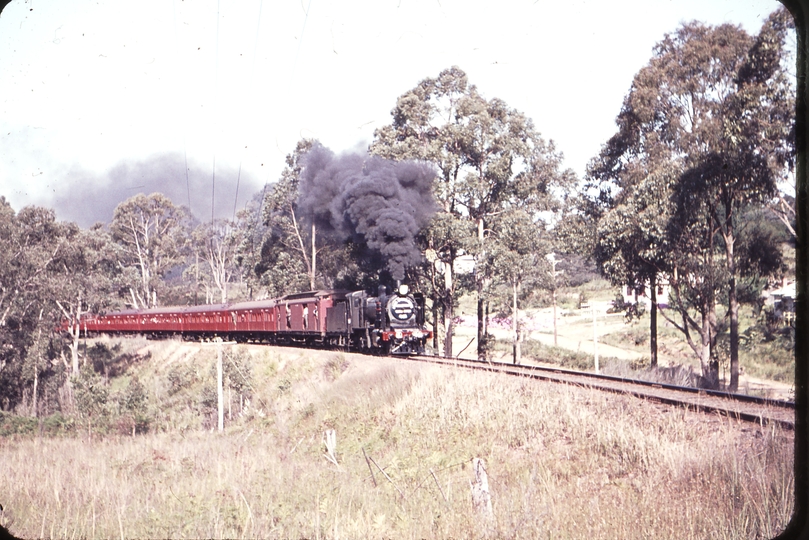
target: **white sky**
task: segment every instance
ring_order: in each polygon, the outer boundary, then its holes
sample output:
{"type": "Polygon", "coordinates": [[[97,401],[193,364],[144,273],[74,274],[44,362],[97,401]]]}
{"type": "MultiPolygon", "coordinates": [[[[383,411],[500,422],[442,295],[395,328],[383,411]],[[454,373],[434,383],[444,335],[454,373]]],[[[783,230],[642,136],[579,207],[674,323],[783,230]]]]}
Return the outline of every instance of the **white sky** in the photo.
{"type": "Polygon", "coordinates": [[[529,116],[546,139],[552,139],[565,156],[565,164],[581,175],[587,163],[614,132],[614,120],[635,73],[649,61],[653,45],[682,22],[695,19],[712,24],[733,22],[756,34],[766,16],[779,5],[775,1],[727,0],[505,0],[496,3],[465,0],[279,0],[141,0],[135,3],[107,0],[14,0],[0,14],[0,191],[16,209],[30,203],[56,207],[58,217],[88,225],[97,219],[109,221],[115,203],[138,192],[167,191],[202,218],[211,214],[212,171],[216,162],[216,214],[231,217],[238,171],[241,165],[239,205],[268,181],[278,179],[285,158],[302,136],[315,137],[336,152],[369,144],[377,127],[387,124],[397,97],[424,79],[457,64],[486,98],[498,97],[529,116]],[[190,170],[188,181],[183,171],[186,156],[190,170]]]}

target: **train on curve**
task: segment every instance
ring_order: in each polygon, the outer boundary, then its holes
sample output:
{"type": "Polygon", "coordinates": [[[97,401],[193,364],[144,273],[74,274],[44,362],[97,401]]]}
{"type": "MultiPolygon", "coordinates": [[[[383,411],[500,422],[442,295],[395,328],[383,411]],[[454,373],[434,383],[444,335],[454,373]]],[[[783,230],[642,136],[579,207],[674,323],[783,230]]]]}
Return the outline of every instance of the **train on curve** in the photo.
{"type": "MultiPolygon", "coordinates": [[[[178,336],[188,340],[203,340],[219,338],[241,342],[332,347],[383,354],[422,354],[432,334],[424,325],[424,296],[419,293],[410,293],[407,285],[400,285],[390,295],[384,285],[379,287],[377,297],[363,291],[325,290],[286,295],[281,298],[225,304],[164,307],[149,309],[127,310],[83,317],[80,323],[81,331],[87,335],[105,334],[116,335],[144,335],[151,338],[178,336]]],[[[62,324],[67,331],[67,321],[62,324]]]]}

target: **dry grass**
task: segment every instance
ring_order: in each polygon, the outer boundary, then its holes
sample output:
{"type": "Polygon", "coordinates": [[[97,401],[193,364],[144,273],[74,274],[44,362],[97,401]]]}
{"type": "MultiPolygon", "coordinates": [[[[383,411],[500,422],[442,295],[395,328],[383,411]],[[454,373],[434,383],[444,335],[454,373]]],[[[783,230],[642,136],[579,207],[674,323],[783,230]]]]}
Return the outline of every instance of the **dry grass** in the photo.
{"type": "Polygon", "coordinates": [[[244,537],[307,538],[770,538],[783,528],[792,510],[792,435],[641,402],[636,399],[506,377],[333,353],[253,348],[254,393],[251,406],[229,422],[223,435],[202,429],[203,422],[189,405],[209,371],[210,352],[179,355],[167,365],[170,346],[140,368],[141,381],[149,371],[153,415],[160,402],[161,416],[152,424],[162,431],[133,437],[100,434],[55,438],[17,437],[0,439],[0,491],[10,531],[24,537],[244,537]],[[471,459],[478,456],[486,461],[495,514],[491,524],[477,519],[470,500],[471,459]],[[199,362],[199,381],[169,397],[165,377],[174,366],[199,362]],[[335,429],[337,467],[326,459],[323,432],[335,429]],[[389,480],[373,465],[373,480],[363,451],[385,470],[389,480]]]}

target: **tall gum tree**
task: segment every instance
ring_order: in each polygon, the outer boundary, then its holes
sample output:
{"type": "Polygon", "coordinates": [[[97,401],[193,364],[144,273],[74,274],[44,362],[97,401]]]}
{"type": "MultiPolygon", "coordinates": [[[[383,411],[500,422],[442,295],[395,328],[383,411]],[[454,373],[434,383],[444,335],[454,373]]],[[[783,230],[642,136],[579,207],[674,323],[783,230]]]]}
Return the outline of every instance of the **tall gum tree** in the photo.
{"type": "MultiPolygon", "coordinates": [[[[453,317],[457,283],[453,264],[463,249],[473,254],[478,262],[485,260],[492,228],[488,224],[515,200],[515,184],[521,175],[535,178],[537,184],[560,184],[571,177],[571,173],[559,171],[560,156],[551,143],[542,139],[534,127],[532,121],[497,98],[488,100],[481,96],[474,85],[469,84],[465,73],[456,66],[440,73],[438,77],[425,79],[414,88],[400,96],[392,112],[393,123],[376,131],[370,152],[394,160],[410,159],[428,161],[434,164],[440,172],[435,189],[435,196],[441,209],[433,220],[445,223],[455,220],[468,221],[472,228],[455,227],[456,232],[471,232],[473,236],[440,243],[447,249],[431,248],[435,259],[441,261],[446,278],[443,283],[435,282],[444,289],[434,292],[434,302],[441,298],[446,325],[445,356],[452,356],[453,317]]],[[[477,334],[479,358],[486,358],[485,290],[493,278],[486,265],[480,264],[475,269],[475,288],[477,295],[477,334]]]]}
{"type": "MultiPolygon", "coordinates": [[[[609,207],[615,203],[614,196],[624,190],[630,194],[637,182],[663,162],[677,163],[683,171],[673,189],[674,219],[670,234],[681,236],[669,240],[670,244],[700,251],[674,253],[671,278],[678,298],[697,302],[693,306],[701,315],[699,355],[707,385],[718,385],[718,361],[715,348],[716,315],[714,306],[719,288],[727,292],[730,333],[730,390],[738,389],[738,343],[737,254],[734,249],[739,234],[738,213],[751,205],[760,205],[774,196],[777,181],[785,176],[793,151],[791,112],[794,108],[794,91],[783,62],[785,35],[792,27],[791,16],[781,7],[768,17],[757,37],[750,36],[740,27],[728,24],[714,27],[695,22],[686,23],[655,46],[653,58],[636,76],[617,121],[618,133],[606,144],[590,173],[600,188],[599,202],[609,207]],[[699,254],[700,264],[692,264],[691,256],[699,254]],[[724,277],[715,267],[724,264],[724,277]]],[[[688,306],[682,306],[682,320],[688,319],[688,306]]],[[[683,322],[682,331],[690,327],[683,322]]]]}
{"type": "Polygon", "coordinates": [[[58,260],[66,246],[64,239],[64,226],[56,221],[53,210],[31,206],[23,208],[16,214],[4,198],[0,197],[0,406],[6,410],[23,401],[33,385],[36,394],[40,371],[48,364],[43,357],[43,340],[50,339],[50,331],[59,319],[53,316],[54,308],[50,274],[54,261],[58,260]]]}
{"type": "MultiPolygon", "coordinates": [[[[315,290],[318,283],[318,254],[326,247],[322,241],[318,242],[317,229],[313,219],[309,227],[305,227],[298,208],[299,189],[304,157],[318,141],[307,139],[303,139],[298,142],[294,151],[286,156],[286,166],[282,173],[281,177],[267,194],[263,211],[264,224],[274,229],[271,239],[272,245],[268,245],[269,249],[283,249],[288,255],[276,257],[286,270],[299,275],[301,268],[305,269],[309,290],[315,290]],[[297,255],[294,262],[286,257],[292,254],[297,255]]],[[[301,275],[299,281],[305,279],[301,275]]]]}
{"type": "Polygon", "coordinates": [[[670,247],[667,235],[671,206],[671,186],[680,173],[676,165],[666,164],[644,177],[633,189],[621,192],[615,197],[613,206],[598,221],[596,242],[594,252],[596,261],[614,285],[631,287],[636,289],[648,285],[650,292],[650,358],[652,367],[657,366],[657,317],[658,313],[657,284],[670,268],[670,247]]]}
{"type": "Polygon", "coordinates": [[[195,276],[201,275],[206,291],[206,303],[214,303],[214,297],[218,291],[218,300],[222,303],[228,303],[230,285],[238,272],[236,257],[240,239],[237,222],[228,220],[214,220],[216,221],[201,224],[196,227],[192,233],[193,246],[192,251],[193,261],[187,271],[194,272],[195,276]]]}
{"type": "Polygon", "coordinates": [[[551,250],[549,239],[545,237],[545,227],[522,208],[512,208],[500,214],[494,221],[489,255],[484,263],[490,266],[489,272],[496,278],[509,286],[510,290],[512,329],[512,360],[514,364],[521,364],[521,344],[524,338],[519,316],[519,306],[524,290],[536,287],[547,289],[551,288],[551,276],[552,268],[547,256],[551,250]]]}
{"type": "Polygon", "coordinates": [[[49,266],[50,281],[49,286],[51,296],[66,325],[70,339],[68,345],[71,355],[70,371],[73,378],[79,376],[79,342],[81,335],[81,317],[91,311],[98,312],[111,305],[114,300],[113,292],[116,287],[116,279],[121,272],[117,264],[118,251],[109,234],[100,224],[85,231],[70,223],[64,226],[64,232],[62,241],[63,247],[49,266]]]}
{"type": "Polygon", "coordinates": [[[147,196],[142,194],[136,195],[116,206],[110,228],[113,240],[122,248],[119,264],[124,271],[129,271],[133,274],[129,288],[131,304],[137,308],[153,307],[158,305],[158,294],[162,284],[161,280],[167,272],[182,263],[187,247],[187,240],[190,236],[190,216],[185,208],[176,206],[166,197],[158,192],[147,196]]]}

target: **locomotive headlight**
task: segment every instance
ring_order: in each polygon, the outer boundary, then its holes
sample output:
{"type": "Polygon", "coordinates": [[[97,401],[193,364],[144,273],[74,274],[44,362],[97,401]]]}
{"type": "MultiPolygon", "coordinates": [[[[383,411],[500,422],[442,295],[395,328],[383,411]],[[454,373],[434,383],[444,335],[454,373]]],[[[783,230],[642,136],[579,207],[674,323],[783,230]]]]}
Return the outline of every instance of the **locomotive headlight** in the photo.
{"type": "Polygon", "coordinates": [[[419,339],[423,337],[424,335],[422,331],[417,329],[412,331],[412,336],[417,339],[419,339]]]}
{"type": "Polygon", "coordinates": [[[403,284],[399,286],[398,292],[400,296],[405,296],[409,293],[409,289],[408,285],[404,284],[403,284]]]}
{"type": "Polygon", "coordinates": [[[397,329],[394,334],[396,339],[402,339],[403,335],[402,331],[397,329]]]}

